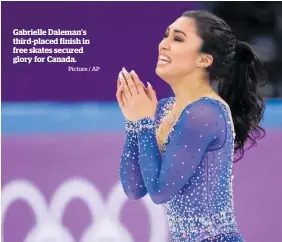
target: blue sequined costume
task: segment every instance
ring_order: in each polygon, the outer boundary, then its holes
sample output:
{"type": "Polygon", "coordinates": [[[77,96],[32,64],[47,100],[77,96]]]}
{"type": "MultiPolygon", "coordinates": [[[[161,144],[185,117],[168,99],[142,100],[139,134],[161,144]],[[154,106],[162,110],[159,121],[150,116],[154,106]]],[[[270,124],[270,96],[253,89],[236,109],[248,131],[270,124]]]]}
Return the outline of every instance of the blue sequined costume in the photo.
{"type": "Polygon", "coordinates": [[[154,203],[166,205],[168,220],[172,242],[188,242],[213,241],[240,242],[244,241],[235,221],[232,184],[232,174],[235,132],[233,132],[229,107],[214,98],[208,97],[203,97],[186,106],[166,139],[164,149],[159,149],[156,137],[156,132],[163,118],[175,101],[175,96],[159,100],[155,117],[147,117],[134,122],[126,120],[125,132],[126,136],[121,158],[120,177],[124,191],[128,197],[135,200],[143,197],[148,193],[154,203]]]}

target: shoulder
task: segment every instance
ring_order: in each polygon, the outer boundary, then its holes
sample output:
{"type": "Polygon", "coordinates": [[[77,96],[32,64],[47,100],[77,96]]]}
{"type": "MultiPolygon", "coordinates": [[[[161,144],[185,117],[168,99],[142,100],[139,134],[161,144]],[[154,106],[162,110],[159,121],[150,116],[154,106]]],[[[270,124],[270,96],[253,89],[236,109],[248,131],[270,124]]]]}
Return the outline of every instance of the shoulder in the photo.
{"type": "Polygon", "coordinates": [[[206,98],[202,98],[186,106],[181,113],[179,123],[184,128],[204,130],[208,130],[216,132],[226,126],[226,121],[224,115],[223,104],[215,99],[206,98]]]}
{"type": "Polygon", "coordinates": [[[185,107],[183,111],[186,111],[187,114],[192,113],[200,117],[204,117],[209,118],[211,114],[212,115],[219,115],[219,116],[223,114],[223,106],[224,104],[219,101],[215,99],[203,97],[203,98],[200,99],[193,102],[185,107]]]}

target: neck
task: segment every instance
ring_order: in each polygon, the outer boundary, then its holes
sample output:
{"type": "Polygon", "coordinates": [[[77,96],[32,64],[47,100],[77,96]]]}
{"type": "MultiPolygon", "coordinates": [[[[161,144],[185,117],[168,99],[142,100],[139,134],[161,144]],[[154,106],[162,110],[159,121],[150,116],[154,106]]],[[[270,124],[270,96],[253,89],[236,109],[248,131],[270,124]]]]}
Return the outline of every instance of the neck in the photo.
{"type": "Polygon", "coordinates": [[[194,71],[188,75],[181,78],[178,78],[170,81],[170,85],[174,93],[175,97],[176,100],[175,105],[176,110],[180,111],[190,103],[197,100],[202,97],[205,96],[215,93],[210,84],[208,76],[205,74],[194,71]]]}

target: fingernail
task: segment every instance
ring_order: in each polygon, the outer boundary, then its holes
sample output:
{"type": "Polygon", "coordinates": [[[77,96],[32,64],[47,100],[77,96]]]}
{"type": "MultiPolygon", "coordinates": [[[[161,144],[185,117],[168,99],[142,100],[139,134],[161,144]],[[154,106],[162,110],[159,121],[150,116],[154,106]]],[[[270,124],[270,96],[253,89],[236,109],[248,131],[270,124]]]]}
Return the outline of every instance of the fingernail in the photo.
{"type": "Polygon", "coordinates": [[[121,73],[119,73],[119,77],[120,81],[123,81],[123,77],[121,73]]]}
{"type": "Polygon", "coordinates": [[[147,87],[148,85],[151,89],[152,87],[152,85],[148,82],[147,83],[147,87]]]}
{"type": "Polygon", "coordinates": [[[124,66],[122,69],[122,71],[127,72],[127,71],[124,66]]]}
{"type": "Polygon", "coordinates": [[[136,74],[134,70],[132,70],[131,73],[136,74]]]}

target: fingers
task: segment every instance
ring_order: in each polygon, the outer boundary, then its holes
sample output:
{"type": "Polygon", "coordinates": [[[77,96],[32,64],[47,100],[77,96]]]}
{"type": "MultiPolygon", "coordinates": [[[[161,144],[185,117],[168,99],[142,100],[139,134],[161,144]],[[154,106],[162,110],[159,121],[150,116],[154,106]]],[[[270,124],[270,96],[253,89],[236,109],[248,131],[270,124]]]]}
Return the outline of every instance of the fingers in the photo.
{"type": "Polygon", "coordinates": [[[120,82],[120,78],[118,76],[117,81],[117,90],[121,84],[120,82]]]}
{"type": "Polygon", "coordinates": [[[123,88],[121,92],[122,93],[121,96],[123,103],[126,105],[128,101],[125,95],[124,94],[123,88]]]}
{"type": "Polygon", "coordinates": [[[151,100],[150,94],[147,88],[145,89],[144,90],[146,94],[150,99],[151,100]]]}
{"type": "Polygon", "coordinates": [[[142,81],[140,80],[137,74],[133,69],[130,73],[131,76],[134,83],[135,83],[136,89],[138,94],[140,94],[140,88],[143,88],[146,92],[146,88],[142,81]]]}
{"type": "Polygon", "coordinates": [[[134,95],[138,95],[138,94],[135,83],[132,78],[129,72],[127,72],[127,71],[123,66],[122,71],[122,73],[125,78],[125,79],[127,83],[128,88],[132,97],[134,95]]]}
{"type": "Polygon", "coordinates": [[[128,88],[125,79],[124,81],[124,76],[123,78],[121,71],[120,73],[120,77],[119,75],[120,82],[122,86],[121,94],[122,100],[124,105],[126,105],[130,99],[131,95],[129,91],[128,92],[128,88]]]}
{"type": "Polygon", "coordinates": [[[141,80],[139,78],[136,72],[133,69],[130,73],[124,68],[121,69],[123,70],[119,73],[119,77],[117,81],[117,90],[121,84],[124,83],[123,88],[120,95],[121,95],[121,99],[125,105],[130,100],[133,95],[137,95],[142,94],[148,96],[151,100],[149,90],[145,86],[141,80]]]}
{"type": "Polygon", "coordinates": [[[120,81],[122,85],[123,83],[123,95],[124,95],[123,97],[127,100],[125,101],[129,101],[131,98],[131,93],[129,89],[126,81],[121,71],[119,74],[120,81]]]}
{"type": "Polygon", "coordinates": [[[121,109],[122,108],[125,106],[125,102],[126,100],[122,97],[123,93],[123,88],[124,84],[121,84],[118,88],[117,90],[116,97],[118,101],[118,103],[121,109]]]}
{"type": "Polygon", "coordinates": [[[133,69],[130,73],[135,84],[136,88],[138,94],[141,94],[145,92],[145,87],[143,83],[139,78],[137,74],[133,69]]]}
{"type": "Polygon", "coordinates": [[[147,83],[148,87],[148,91],[151,99],[152,101],[157,102],[157,98],[156,93],[152,86],[148,81],[147,83]]]}
{"type": "MultiPolygon", "coordinates": [[[[122,89],[120,94],[118,95],[121,95],[121,101],[124,103],[122,104],[126,104],[127,100],[124,94],[123,89],[122,89]]],[[[121,85],[120,77],[118,75],[117,82],[117,91],[121,85]]]]}

